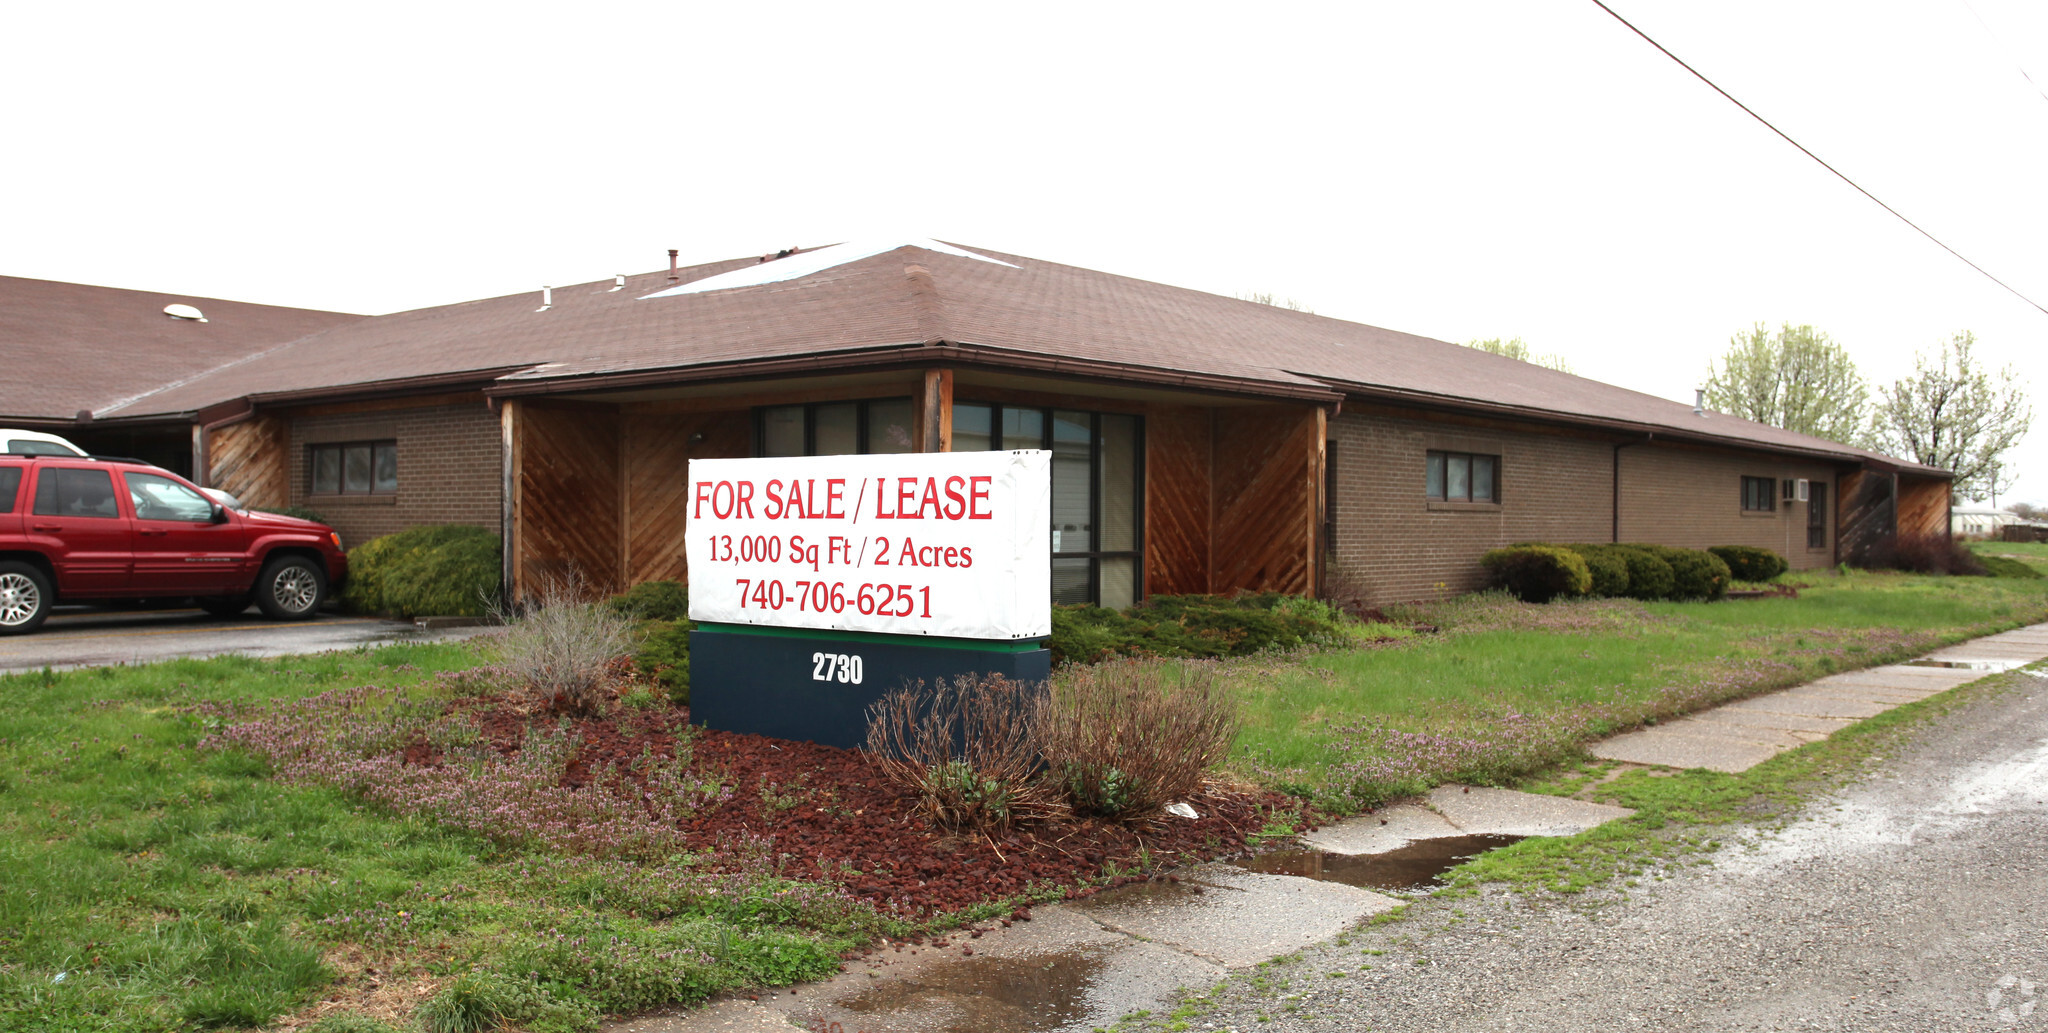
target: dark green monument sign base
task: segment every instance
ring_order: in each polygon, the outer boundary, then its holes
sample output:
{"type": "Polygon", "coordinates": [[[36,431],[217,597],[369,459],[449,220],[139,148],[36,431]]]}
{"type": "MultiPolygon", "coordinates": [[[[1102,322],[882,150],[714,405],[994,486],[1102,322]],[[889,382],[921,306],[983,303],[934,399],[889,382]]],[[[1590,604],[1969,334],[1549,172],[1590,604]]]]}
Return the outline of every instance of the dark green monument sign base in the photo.
{"type": "Polygon", "coordinates": [[[868,706],[906,684],[993,673],[1028,684],[1049,679],[1051,653],[1036,641],[1010,642],[778,628],[724,624],[701,624],[690,636],[691,720],[708,728],[851,748],[865,744],[868,706]]]}

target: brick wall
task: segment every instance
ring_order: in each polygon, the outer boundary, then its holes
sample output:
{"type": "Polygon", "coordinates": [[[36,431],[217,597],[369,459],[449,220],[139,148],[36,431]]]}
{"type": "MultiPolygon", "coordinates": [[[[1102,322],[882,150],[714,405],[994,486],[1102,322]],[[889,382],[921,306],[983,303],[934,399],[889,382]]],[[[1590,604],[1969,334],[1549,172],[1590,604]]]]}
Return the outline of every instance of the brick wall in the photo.
{"type": "Polygon", "coordinates": [[[1440,590],[1457,593],[1484,587],[1478,559],[1487,550],[1518,541],[1607,541],[1611,535],[1611,444],[1597,440],[1346,412],[1330,422],[1337,473],[1334,556],[1329,569],[1361,586],[1372,601],[1387,602],[1434,598],[1440,590]],[[1434,450],[1500,455],[1500,503],[1496,505],[1432,502],[1425,497],[1425,452],[1434,450]]]}
{"type": "Polygon", "coordinates": [[[341,533],[347,546],[419,525],[472,524],[500,531],[502,484],[500,420],[479,397],[474,403],[339,413],[326,409],[292,418],[289,436],[291,504],[316,511],[341,533]],[[308,446],[323,443],[396,439],[399,488],[395,495],[309,495],[308,446]]]}
{"type": "Polygon", "coordinates": [[[1620,452],[1623,483],[1621,522],[1623,540],[1702,548],[1720,545],[1751,545],[1770,549],[1785,557],[1795,570],[1832,565],[1834,532],[1840,499],[1832,466],[1780,457],[1668,446],[1627,447],[1620,452]],[[1799,478],[1827,485],[1827,538],[1822,548],[1807,548],[1808,503],[1783,500],[1776,488],[1783,480],[1799,478]],[[1741,480],[1743,476],[1771,478],[1774,483],[1774,509],[1767,512],[1745,512],[1741,507],[1741,480]]]}
{"type": "MultiPolygon", "coordinates": [[[[1329,435],[1338,467],[1331,572],[1356,584],[1375,602],[1410,601],[1483,588],[1479,556],[1493,548],[1521,541],[1602,542],[1613,541],[1613,440],[1548,430],[1376,412],[1348,411],[1331,421],[1329,435]],[[1425,452],[1432,450],[1500,455],[1501,501],[1494,505],[1433,502],[1426,498],[1425,452]]],[[[1661,446],[1631,446],[1621,450],[1621,539],[1699,548],[1730,544],[1760,545],[1784,555],[1796,569],[1833,563],[1833,525],[1839,500],[1831,466],[1773,457],[1661,446]],[[1827,546],[1806,548],[1807,503],[1778,501],[1772,513],[1745,515],[1740,508],[1742,475],[1782,479],[1803,478],[1829,484],[1827,546]]]]}

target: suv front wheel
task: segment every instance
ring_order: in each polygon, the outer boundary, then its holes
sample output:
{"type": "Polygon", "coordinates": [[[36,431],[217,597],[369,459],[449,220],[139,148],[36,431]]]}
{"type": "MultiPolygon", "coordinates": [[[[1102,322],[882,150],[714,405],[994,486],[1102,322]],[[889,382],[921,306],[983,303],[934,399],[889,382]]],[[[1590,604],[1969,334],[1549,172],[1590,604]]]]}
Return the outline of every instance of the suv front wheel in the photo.
{"type": "Polygon", "coordinates": [[[255,598],[260,609],[269,617],[275,619],[296,620],[310,618],[317,612],[326,594],[326,578],[314,562],[302,556],[288,555],[274,558],[263,568],[255,587],[255,598]]]}
{"type": "Polygon", "coordinates": [[[51,585],[41,570],[31,564],[17,561],[0,562],[0,635],[21,634],[35,631],[48,616],[53,600],[51,585]]]}

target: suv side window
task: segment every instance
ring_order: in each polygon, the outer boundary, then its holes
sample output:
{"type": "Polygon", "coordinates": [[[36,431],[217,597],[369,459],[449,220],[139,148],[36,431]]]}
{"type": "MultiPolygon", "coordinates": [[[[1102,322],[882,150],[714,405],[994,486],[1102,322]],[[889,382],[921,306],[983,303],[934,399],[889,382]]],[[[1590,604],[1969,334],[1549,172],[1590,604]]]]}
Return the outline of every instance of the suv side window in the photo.
{"type": "Polygon", "coordinates": [[[37,515],[107,518],[116,518],[120,515],[116,504],[110,472],[102,469],[45,468],[38,475],[33,512],[37,515]]]}
{"type": "Polygon", "coordinates": [[[0,513],[10,513],[14,511],[24,468],[16,466],[0,466],[0,513]]]}
{"type": "Polygon", "coordinates": [[[162,476],[128,471],[123,473],[137,519],[198,522],[211,522],[213,508],[212,503],[185,486],[162,476]]]}

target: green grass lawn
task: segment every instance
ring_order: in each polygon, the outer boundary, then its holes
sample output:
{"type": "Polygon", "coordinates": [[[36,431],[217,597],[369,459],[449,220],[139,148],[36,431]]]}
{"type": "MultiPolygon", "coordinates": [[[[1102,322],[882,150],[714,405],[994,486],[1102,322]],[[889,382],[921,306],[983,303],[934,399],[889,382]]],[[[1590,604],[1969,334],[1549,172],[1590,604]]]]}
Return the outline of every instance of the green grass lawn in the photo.
{"type": "MultiPolygon", "coordinates": [[[[531,1030],[590,1028],[599,1012],[643,1009],[741,985],[780,985],[838,970],[840,952],[877,931],[843,909],[804,910],[803,894],[771,880],[709,882],[692,876],[688,858],[641,866],[524,854],[424,822],[380,813],[333,791],[279,785],[247,754],[195,748],[217,719],[203,703],[255,703],[365,684],[429,692],[435,672],[472,667],[480,660],[467,645],[435,645],[260,661],[231,658],[0,677],[0,923],[0,1030],[155,1030],[261,1026],[334,997],[343,1014],[435,1019],[438,1029],[467,1030],[491,1012],[516,1013],[531,1030]],[[540,982],[504,980],[503,972],[542,973],[540,982]]],[[[332,1030],[379,1028],[336,1018],[332,1030]]]]}
{"type": "Polygon", "coordinates": [[[1399,618],[1437,625],[1442,631],[1389,645],[1325,651],[1298,659],[1248,661],[1232,667],[1231,680],[1244,700],[1245,727],[1233,757],[1240,770],[1256,778],[1280,782],[1340,810],[1367,806],[1447,780],[1505,781],[1573,755],[1581,743],[1612,731],[1839,671],[1907,658],[1940,644],[2048,619],[2048,582],[2005,578],[1959,578],[1825,571],[1789,575],[1799,597],[1684,603],[1581,600],[1530,606],[1499,595],[1469,596],[1401,611],[1399,618]]]}
{"type": "Polygon", "coordinates": [[[1979,555],[2012,557],[2028,563],[2048,574],[2048,543],[2025,543],[1994,541],[1976,541],[1968,543],[1968,547],[1979,555]]]}

